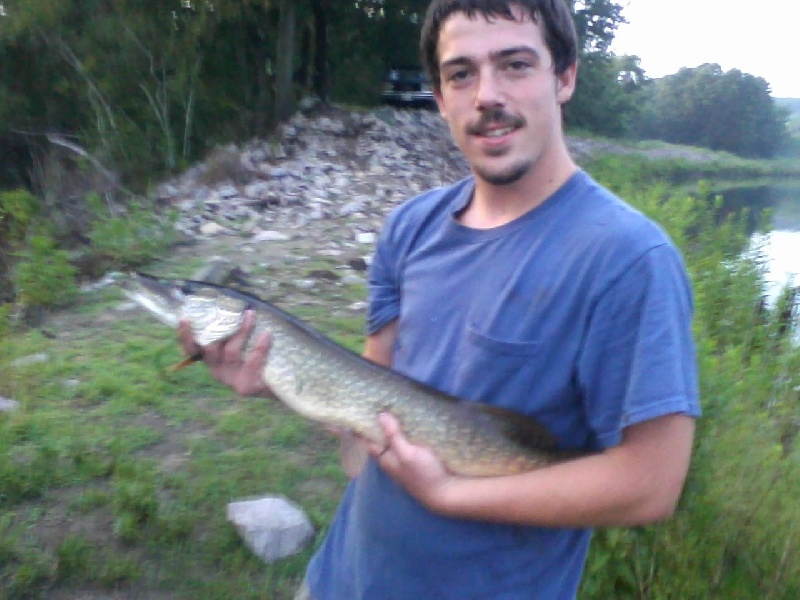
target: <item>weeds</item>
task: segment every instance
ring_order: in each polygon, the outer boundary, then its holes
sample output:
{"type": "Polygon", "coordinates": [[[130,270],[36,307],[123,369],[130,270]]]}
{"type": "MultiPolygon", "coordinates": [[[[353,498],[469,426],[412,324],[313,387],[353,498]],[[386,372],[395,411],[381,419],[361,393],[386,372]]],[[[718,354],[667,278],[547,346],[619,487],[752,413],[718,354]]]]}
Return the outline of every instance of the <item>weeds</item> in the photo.
{"type": "Polygon", "coordinates": [[[581,594],[585,598],[766,598],[784,600],[800,597],[800,573],[796,568],[800,555],[800,540],[796,525],[800,520],[800,478],[798,445],[787,432],[800,416],[800,350],[792,346],[779,308],[764,307],[762,265],[743,254],[747,239],[743,215],[718,220],[718,203],[713,199],[681,197],[665,199],[659,190],[627,196],[664,225],[683,248],[694,283],[696,302],[696,324],[704,417],[699,420],[693,464],[679,510],[674,518],[664,524],[632,530],[600,530],[595,537],[581,594]]]}
{"type": "MultiPolygon", "coordinates": [[[[226,502],[263,493],[282,493],[303,505],[323,535],[345,484],[335,456],[335,443],[301,418],[268,399],[239,399],[213,382],[203,369],[189,369],[166,375],[163,368],[181,358],[171,331],[141,325],[148,319],[110,311],[111,297],[99,294],[71,313],[72,329],[52,339],[37,332],[0,327],[0,394],[21,401],[18,412],[0,415],[0,598],[45,598],[49,592],[65,594],[88,587],[144,597],[166,593],[176,598],[227,598],[280,600],[290,598],[313,549],[274,565],[264,565],[249,552],[224,517],[226,502]],[[12,358],[45,352],[51,360],[22,369],[7,366],[12,358]],[[96,325],[98,315],[114,315],[105,325],[96,325]]],[[[762,266],[740,253],[747,238],[742,217],[721,217],[715,199],[671,194],[667,186],[630,181],[627,161],[597,171],[601,180],[659,221],[682,248],[695,285],[696,321],[704,416],[699,422],[693,467],[677,515],[666,523],[644,528],[599,530],[595,536],[580,597],[588,600],[698,598],[789,600],[800,596],[800,504],[800,441],[800,353],[789,344],[780,309],[762,305],[762,266]]],[[[344,308],[365,296],[364,286],[326,283],[332,302],[295,306],[292,310],[355,351],[361,346],[363,319],[344,308]]],[[[98,239],[114,238],[117,225],[94,229],[98,239]]],[[[297,265],[304,273],[332,268],[323,262],[297,265]]],[[[642,165],[637,176],[651,182],[654,173],[642,165]]],[[[196,265],[182,263],[180,276],[189,274],[196,265]]],[[[123,252],[101,242],[108,256],[123,252]]],[[[139,257],[159,250],[140,247],[139,257]]]]}

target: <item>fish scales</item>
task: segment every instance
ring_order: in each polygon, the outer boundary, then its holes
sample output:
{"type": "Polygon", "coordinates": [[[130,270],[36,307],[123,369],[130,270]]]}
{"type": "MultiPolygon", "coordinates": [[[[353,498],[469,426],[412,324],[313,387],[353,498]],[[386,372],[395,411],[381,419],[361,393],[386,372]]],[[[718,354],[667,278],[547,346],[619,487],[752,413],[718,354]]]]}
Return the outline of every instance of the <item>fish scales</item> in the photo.
{"type": "Polygon", "coordinates": [[[555,438],[540,424],[526,416],[478,403],[461,400],[369,361],[339,345],[283,310],[257,297],[222,286],[196,281],[159,279],[143,274],[132,274],[121,282],[123,293],[166,324],[176,327],[181,320],[188,320],[197,342],[203,346],[227,338],[240,328],[247,308],[255,311],[257,321],[248,346],[265,330],[271,333],[272,343],[262,377],[278,399],[297,412],[317,422],[348,428],[370,439],[381,440],[382,435],[377,418],[381,412],[390,412],[398,418],[405,433],[412,442],[430,446],[451,472],[471,476],[495,476],[528,471],[573,457],[574,453],[557,451],[555,438]]]}

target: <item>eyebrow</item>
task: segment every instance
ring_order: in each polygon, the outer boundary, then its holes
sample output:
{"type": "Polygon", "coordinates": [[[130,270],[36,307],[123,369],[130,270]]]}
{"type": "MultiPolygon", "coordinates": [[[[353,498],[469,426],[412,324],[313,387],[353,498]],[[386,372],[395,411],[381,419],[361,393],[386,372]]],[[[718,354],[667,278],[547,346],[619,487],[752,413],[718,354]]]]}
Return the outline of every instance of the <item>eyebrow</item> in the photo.
{"type": "MultiPolygon", "coordinates": [[[[542,57],[537,49],[527,45],[521,45],[490,52],[490,60],[494,61],[518,54],[526,54],[531,55],[533,59],[540,63],[542,57]]],[[[440,70],[455,66],[460,66],[474,62],[469,56],[459,56],[442,62],[440,66],[440,70]]]]}

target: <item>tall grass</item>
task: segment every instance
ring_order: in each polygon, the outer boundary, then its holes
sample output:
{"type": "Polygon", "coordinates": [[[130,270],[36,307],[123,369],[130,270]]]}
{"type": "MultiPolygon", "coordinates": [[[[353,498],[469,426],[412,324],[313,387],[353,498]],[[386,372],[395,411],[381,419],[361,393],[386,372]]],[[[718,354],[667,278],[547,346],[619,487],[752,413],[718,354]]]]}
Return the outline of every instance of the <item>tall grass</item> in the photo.
{"type": "Polygon", "coordinates": [[[744,215],[719,218],[717,200],[668,195],[665,188],[634,185],[621,170],[601,173],[603,181],[663,225],[683,250],[694,285],[696,300],[695,334],[698,345],[703,416],[698,423],[696,445],[689,479],[677,514],[668,522],[651,527],[603,530],[595,536],[581,593],[582,598],[644,598],[656,600],[682,598],[778,599],[787,600],[800,597],[800,480],[800,352],[791,343],[780,305],[770,311],[763,302],[763,265],[742,253],[747,241],[744,215]]]}

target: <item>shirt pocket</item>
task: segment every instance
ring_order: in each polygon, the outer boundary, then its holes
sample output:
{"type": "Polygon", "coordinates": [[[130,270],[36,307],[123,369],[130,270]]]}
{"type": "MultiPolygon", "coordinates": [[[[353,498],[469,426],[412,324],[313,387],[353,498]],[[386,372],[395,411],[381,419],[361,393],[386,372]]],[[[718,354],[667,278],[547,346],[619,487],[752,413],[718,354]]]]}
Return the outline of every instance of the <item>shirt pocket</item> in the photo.
{"type": "Polygon", "coordinates": [[[492,355],[509,356],[530,356],[535,354],[538,350],[540,346],[539,340],[531,341],[523,341],[499,339],[478,331],[470,325],[467,330],[467,343],[482,351],[492,355]]]}
{"type": "Polygon", "coordinates": [[[463,352],[457,361],[455,387],[459,396],[469,399],[509,408],[523,413],[528,406],[527,401],[540,364],[541,343],[537,341],[508,340],[496,338],[468,327],[462,348],[463,352]]]}

